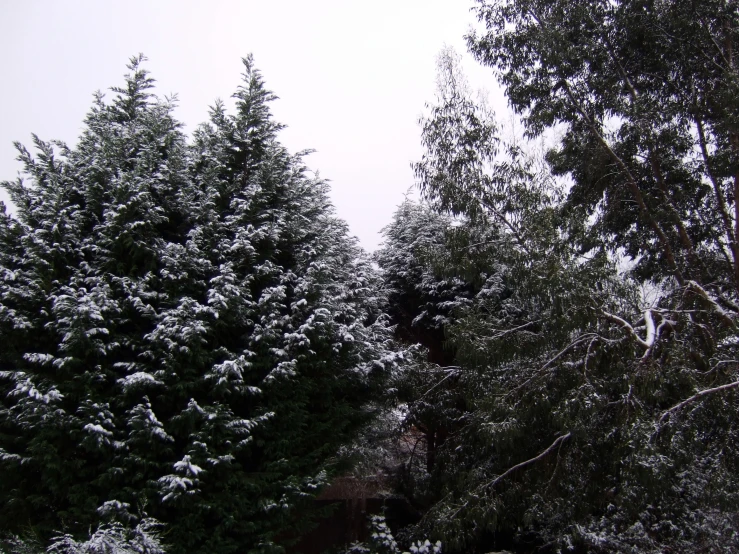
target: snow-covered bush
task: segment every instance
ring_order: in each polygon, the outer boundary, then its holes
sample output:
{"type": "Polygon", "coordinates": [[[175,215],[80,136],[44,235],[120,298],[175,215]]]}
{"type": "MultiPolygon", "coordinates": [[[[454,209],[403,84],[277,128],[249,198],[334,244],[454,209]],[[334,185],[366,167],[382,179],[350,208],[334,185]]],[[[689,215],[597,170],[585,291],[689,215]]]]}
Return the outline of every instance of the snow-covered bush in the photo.
{"type": "Polygon", "coordinates": [[[8,554],[39,554],[43,551],[47,554],[165,554],[165,549],[161,541],[160,532],[162,525],[154,519],[145,518],[135,528],[130,529],[117,522],[113,522],[101,525],[85,541],[80,541],[67,534],[56,536],[45,550],[34,541],[14,537],[6,541],[5,547],[8,554]]]}
{"type": "Polygon", "coordinates": [[[369,517],[370,537],[368,543],[355,543],[346,550],[346,554],[441,554],[442,550],[442,543],[439,541],[433,544],[428,540],[421,540],[413,542],[407,551],[401,550],[398,545],[390,529],[387,524],[384,516],[380,515],[373,515],[369,517]]]}

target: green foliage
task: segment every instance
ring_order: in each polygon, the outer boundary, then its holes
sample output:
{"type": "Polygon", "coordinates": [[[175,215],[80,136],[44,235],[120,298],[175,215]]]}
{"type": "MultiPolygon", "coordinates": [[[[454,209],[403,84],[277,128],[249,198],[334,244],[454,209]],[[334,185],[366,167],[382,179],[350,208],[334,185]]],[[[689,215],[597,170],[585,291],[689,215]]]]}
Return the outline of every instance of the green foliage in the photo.
{"type": "Polygon", "coordinates": [[[422,124],[425,155],[415,168],[422,194],[438,210],[458,217],[456,237],[437,242],[436,254],[448,277],[470,275],[466,257],[474,259],[481,284],[445,323],[444,334],[458,368],[455,389],[464,407],[438,455],[427,487],[436,493],[423,519],[409,534],[442,539],[448,552],[486,552],[492,549],[601,552],[733,551],[739,550],[736,507],[739,452],[735,449],[737,396],[736,336],[739,299],[737,284],[735,167],[718,162],[732,159],[735,114],[724,91],[732,90],[736,74],[730,54],[739,25],[735,12],[720,3],[545,2],[514,0],[479,4],[477,12],[487,31],[468,38],[473,54],[496,70],[531,139],[556,129],[557,146],[542,156],[522,140],[506,143],[484,104],[474,101],[449,51],[440,56],[440,91],[422,124]],[[487,240],[459,240],[463,236],[485,236],[487,240]]]}
{"type": "Polygon", "coordinates": [[[268,103],[276,97],[267,90],[250,57],[244,60],[244,81],[235,94],[236,108],[233,116],[218,102],[189,145],[172,113],[175,100],[152,96],[152,82],[139,57],[132,59],[125,82],[108,102],[98,93],[76,148],[35,139],[36,157],[18,145],[28,182],[3,183],[17,207],[16,215],[0,217],[0,339],[9,347],[0,352],[0,499],[7,508],[0,513],[0,528],[18,533],[29,527],[44,539],[59,530],[81,537],[91,525],[111,517],[132,525],[147,513],[165,523],[169,552],[278,552],[309,519],[313,495],[330,476],[332,457],[372,415],[370,401],[402,354],[393,352],[377,275],[329,204],[326,183],[308,173],[302,154],[292,155],[276,139],[281,126],[272,120],[268,103]]]}
{"type": "Polygon", "coordinates": [[[345,554],[441,554],[442,550],[442,544],[438,542],[432,545],[429,540],[423,540],[417,541],[411,544],[408,551],[401,551],[398,546],[392,532],[385,521],[385,517],[381,515],[375,515],[369,517],[370,539],[367,544],[357,543],[350,546],[345,554]]]}
{"type": "Polygon", "coordinates": [[[739,18],[732,2],[544,2],[479,2],[478,15],[488,31],[470,38],[470,47],[480,61],[496,69],[513,107],[522,114],[529,134],[536,135],[558,124],[565,130],[560,145],[548,155],[554,172],[574,178],[569,200],[571,209],[594,215],[593,230],[612,247],[620,247],[639,262],[640,277],[673,275],[678,281],[692,279],[707,283],[716,279],[736,287],[736,254],[734,185],[737,118],[735,90],[739,84],[732,54],[739,18]]]}
{"type": "Polygon", "coordinates": [[[145,518],[133,528],[128,528],[117,522],[108,523],[100,526],[84,541],[75,540],[71,535],[56,536],[45,550],[32,540],[24,540],[17,537],[12,538],[6,542],[9,554],[39,554],[43,552],[50,554],[165,554],[161,539],[161,524],[150,518],[145,518]]]}

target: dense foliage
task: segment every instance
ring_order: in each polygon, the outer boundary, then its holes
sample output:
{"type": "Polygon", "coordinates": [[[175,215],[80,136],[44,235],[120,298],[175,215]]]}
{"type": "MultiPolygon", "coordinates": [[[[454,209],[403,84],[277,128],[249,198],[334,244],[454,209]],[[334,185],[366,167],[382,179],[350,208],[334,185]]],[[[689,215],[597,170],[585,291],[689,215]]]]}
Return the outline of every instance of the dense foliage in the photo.
{"type": "Polygon", "coordinates": [[[472,54],[495,72],[526,132],[508,137],[483,98],[473,95],[450,49],[440,55],[437,97],[421,120],[424,155],[413,167],[422,199],[404,202],[384,231],[385,243],[371,260],[363,255],[329,207],[325,184],[280,145],[268,105],[273,98],[249,58],[233,116],[218,102],[188,143],[172,115],[173,101],[156,99],[139,58],[110,103],[98,94],[76,148],[35,139],[36,157],[18,145],[29,181],[4,183],[18,211],[0,214],[0,388],[0,528],[49,538],[56,529],[68,534],[69,549],[96,523],[122,537],[153,517],[167,524],[160,540],[174,552],[276,552],[306,528],[311,500],[339,463],[364,457],[355,472],[406,496],[421,520],[393,534],[390,520],[372,517],[370,543],[352,545],[353,552],[439,552],[491,552],[739,552],[739,195],[739,76],[734,51],[739,38],[739,5],[733,0],[477,0],[480,29],[466,38],[472,54]]]}
{"type": "Polygon", "coordinates": [[[123,87],[114,88],[111,102],[98,93],[76,148],[35,138],[36,156],[17,145],[28,181],[3,182],[17,209],[11,217],[3,210],[0,228],[0,324],[2,393],[0,403],[0,529],[46,537],[55,532],[85,535],[91,524],[111,518],[129,525],[148,514],[167,524],[162,538],[171,553],[273,551],[300,532],[313,494],[327,478],[327,463],[370,414],[366,404],[399,356],[385,347],[389,339],[374,271],[328,203],[326,183],[308,173],[300,154],[292,155],[276,140],[281,127],[270,118],[269,103],[272,99],[250,57],[244,60],[244,81],[236,93],[233,116],[218,102],[189,145],[172,113],[174,100],[152,96],[153,80],[134,58],[123,87]]]}
{"type": "Polygon", "coordinates": [[[739,198],[739,131],[736,105],[738,76],[732,52],[739,32],[739,14],[733,2],[618,2],[505,0],[479,3],[477,12],[485,30],[468,38],[473,54],[496,71],[530,139],[555,140],[542,157],[528,141],[501,140],[501,131],[485,105],[472,97],[450,53],[442,55],[438,98],[422,121],[425,156],[414,166],[423,195],[436,210],[458,216],[457,227],[489,232],[487,241],[448,242],[446,260],[461,250],[487,266],[486,281],[470,301],[456,309],[444,332],[455,351],[465,409],[438,453],[431,487],[437,496],[414,532],[443,539],[446,552],[484,552],[501,546],[524,552],[733,552],[739,550],[737,411],[737,357],[739,198]]]}

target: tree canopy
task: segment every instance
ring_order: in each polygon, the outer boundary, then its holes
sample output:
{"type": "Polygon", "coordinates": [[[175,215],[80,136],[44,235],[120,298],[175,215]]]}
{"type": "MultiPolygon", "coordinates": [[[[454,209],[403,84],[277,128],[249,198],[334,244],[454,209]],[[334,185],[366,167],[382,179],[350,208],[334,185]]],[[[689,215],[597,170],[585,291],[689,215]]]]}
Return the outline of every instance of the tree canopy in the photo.
{"type": "Polygon", "coordinates": [[[467,37],[472,54],[495,71],[526,131],[523,139],[507,140],[485,105],[474,98],[448,52],[440,58],[441,90],[421,122],[426,153],[414,167],[422,194],[434,209],[460,218],[459,225],[487,235],[487,240],[447,244],[448,255],[472,252],[488,281],[450,320],[444,335],[455,351],[466,408],[439,453],[432,487],[438,494],[413,533],[442,539],[446,552],[483,552],[500,547],[521,551],[644,552],[737,550],[735,414],[737,407],[736,319],[739,315],[736,280],[737,170],[735,89],[737,75],[732,55],[739,21],[734,3],[482,1],[475,10],[485,29],[467,37]],[[539,137],[555,143],[540,154],[533,141],[539,137]]]}
{"type": "Polygon", "coordinates": [[[497,76],[525,133],[512,136],[483,97],[472,92],[451,49],[439,55],[437,95],[420,120],[423,156],[412,165],[421,200],[401,203],[375,256],[364,255],[330,207],[325,183],[280,144],[268,104],[275,98],[248,57],[232,114],[220,101],[189,140],[172,114],[175,99],[159,99],[139,56],[110,101],[98,93],[75,148],[34,137],[35,154],[17,145],[27,181],[3,182],[17,209],[0,217],[0,500],[0,528],[47,537],[60,530],[74,548],[92,525],[125,541],[157,520],[165,524],[155,542],[170,552],[282,552],[310,526],[314,495],[336,474],[373,478],[387,494],[403,495],[419,519],[399,531],[390,518],[372,517],[370,544],[352,546],[350,552],[491,552],[739,552],[739,395],[739,76],[733,50],[739,38],[739,6],[730,0],[476,0],[479,29],[466,37],[471,53],[497,76]]]}
{"type": "Polygon", "coordinates": [[[3,274],[0,302],[2,401],[0,412],[0,496],[3,500],[0,528],[17,532],[84,532],[94,522],[110,517],[127,524],[149,515],[166,524],[163,540],[172,552],[281,552],[278,544],[296,536],[314,491],[329,478],[331,458],[369,416],[368,400],[401,355],[391,349],[376,273],[329,204],[326,183],[311,174],[302,161],[306,153],[290,154],[276,139],[281,126],[270,117],[269,102],[274,99],[250,57],[244,60],[243,82],[236,93],[233,115],[219,101],[189,142],[172,115],[174,101],[152,95],[153,82],[139,57],[132,59],[123,87],[114,87],[112,101],[97,94],[76,147],[34,138],[36,155],[17,144],[27,179],[3,183],[17,209],[11,217],[3,209],[0,252],[3,274]]]}

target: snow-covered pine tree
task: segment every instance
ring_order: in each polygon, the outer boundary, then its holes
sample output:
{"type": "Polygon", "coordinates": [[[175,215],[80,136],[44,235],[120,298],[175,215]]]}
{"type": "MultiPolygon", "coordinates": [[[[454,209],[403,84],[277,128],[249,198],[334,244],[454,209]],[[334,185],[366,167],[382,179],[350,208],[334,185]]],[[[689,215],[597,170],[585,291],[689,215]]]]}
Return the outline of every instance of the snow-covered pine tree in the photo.
{"type": "MultiPolygon", "coordinates": [[[[407,198],[398,208],[391,223],[382,230],[385,241],[374,257],[382,269],[389,296],[389,313],[397,326],[396,333],[401,340],[420,343],[430,351],[428,360],[439,365],[449,365],[455,357],[452,348],[445,349],[444,327],[450,322],[455,310],[469,303],[469,299],[473,294],[474,284],[460,277],[462,270],[460,260],[449,260],[448,242],[455,239],[463,227],[455,226],[452,218],[439,213],[426,203],[418,203],[407,198]]],[[[476,281],[478,277],[474,271],[469,271],[476,281]]]]}
{"type": "Polygon", "coordinates": [[[383,229],[385,241],[375,255],[388,291],[389,307],[388,312],[394,325],[397,339],[407,344],[423,346],[426,355],[414,363],[405,364],[395,376],[393,382],[398,392],[398,401],[404,405],[399,431],[402,435],[400,453],[406,453],[399,458],[398,490],[411,498],[413,502],[423,504],[429,472],[433,471],[437,451],[455,427],[464,405],[462,376],[455,364],[455,348],[447,341],[447,332],[457,313],[469,304],[480,283],[480,268],[467,255],[451,256],[450,243],[471,244],[469,230],[463,221],[439,213],[426,203],[406,199],[398,208],[391,223],[383,229]]]}
{"type": "Polygon", "coordinates": [[[0,304],[2,342],[13,346],[0,353],[3,379],[0,496],[5,504],[0,527],[20,531],[29,526],[44,537],[56,530],[83,534],[95,520],[111,516],[134,523],[145,512],[166,524],[169,552],[276,551],[302,527],[313,494],[326,478],[330,456],[370,414],[365,406],[375,386],[395,363],[373,269],[330,206],[325,182],[309,173],[300,154],[292,155],[276,140],[280,126],[272,120],[268,103],[274,99],[248,57],[233,116],[217,103],[189,146],[172,114],[173,100],[161,100],[150,93],[153,82],[136,57],[124,84],[109,103],[98,94],[77,147],[37,142],[36,158],[18,146],[30,183],[4,183],[18,209],[14,216],[3,215],[0,237],[3,277],[0,304]]]}

